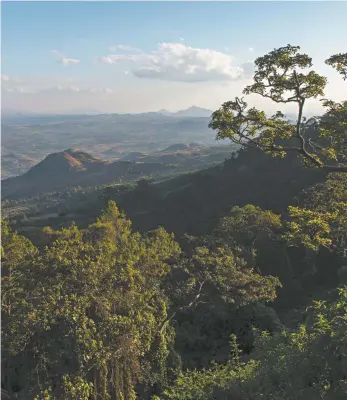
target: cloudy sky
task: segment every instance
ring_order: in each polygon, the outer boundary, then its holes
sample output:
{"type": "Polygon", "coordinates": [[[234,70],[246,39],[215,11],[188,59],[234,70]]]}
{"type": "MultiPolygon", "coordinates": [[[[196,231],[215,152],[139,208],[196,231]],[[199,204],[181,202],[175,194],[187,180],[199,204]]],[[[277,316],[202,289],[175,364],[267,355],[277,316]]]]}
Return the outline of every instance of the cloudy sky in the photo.
{"type": "MultiPolygon", "coordinates": [[[[39,112],[140,112],[153,111],[163,108],[173,111],[195,105],[215,110],[223,102],[240,95],[243,88],[250,83],[254,59],[276,48],[289,44],[301,46],[301,50],[313,57],[315,69],[329,78],[326,95],[340,101],[346,97],[347,86],[332,69],[324,64],[325,59],[336,52],[346,52],[347,34],[347,2],[164,2],[19,2],[2,2],[2,71],[2,108],[8,110],[39,112]]],[[[267,111],[274,111],[272,104],[254,96],[249,102],[267,111]]],[[[310,112],[319,112],[319,102],[313,101],[307,105],[310,112]]]]}

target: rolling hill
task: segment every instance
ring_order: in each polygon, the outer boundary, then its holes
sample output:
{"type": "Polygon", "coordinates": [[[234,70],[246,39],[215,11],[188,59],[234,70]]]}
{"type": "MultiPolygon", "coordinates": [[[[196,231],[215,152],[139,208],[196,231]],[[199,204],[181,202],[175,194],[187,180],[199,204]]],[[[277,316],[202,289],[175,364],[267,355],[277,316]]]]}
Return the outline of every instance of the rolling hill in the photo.
{"type": "Polygon", "coordinates": [[[208,147],[192,143],[188,145],[178,143],[170,146],[162,151],[147,154],[140,152],[129,152],[121,159],[114,161],[107,161],[93,156],[81,150],[70,149],[50,154],[23,175],[2,180],[2,199],[17,199],[35,196],[40,194],[63,191],[75,186],[86,187],[108,184],[115,182],[122,183],[131,182],[142,177],[157,177],[199,169],[222,162],[229,157],[231,153],[237,150],[235,146],[220,146],[208,147]]]}
{"type": "Polygon", "coordinates": [[[117,161],[113,162],[105,161],[94,157],[82,151],[69,149],[62,152],[50,154],[45,159],[21,176],[6,179],[2,181],[2,199],[30,197],[45,193],[55,192],[78,186],[84,187],[104,184],[116,181],[120,181],[124,180],[129,181],[139,178],[144,175],[154,175],[168,173],[174,170],[174,167],[157,162],[139,163],[128,161],[117,161]]]}
{"type": "MultiPolygon", "coordinates": [[[[185,111],[179,115],[163,115],[159,113],[127,114],[73,115],[34,115],[2,118],[2,179],[15,176],[26,171],[35,164],[43,160],[47,154],[61,152],[68,148],[78,148],[91,154],[95,157],[115,161],[121,159],[129,152],[140,152],[149,153],[161,150],[172,144],[198,142],[204,145],[213,145],[215,141],[214,133],[208,128],[209,118],[204,116],[191,117],[185,111]]],[[[196,114],[200,114],[194,109],[196,114]]]]}

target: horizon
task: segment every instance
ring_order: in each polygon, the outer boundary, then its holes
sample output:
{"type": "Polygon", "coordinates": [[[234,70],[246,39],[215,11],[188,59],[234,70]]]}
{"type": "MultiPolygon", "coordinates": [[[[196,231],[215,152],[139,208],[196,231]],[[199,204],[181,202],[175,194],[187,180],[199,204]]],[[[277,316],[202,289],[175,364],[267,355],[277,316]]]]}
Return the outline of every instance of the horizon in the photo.
{"type": "MultiPolygon", "coordinates": [[[[43,112],[39,113],[31,112],[18,112],[14,110],[6,110],[5,114],[3,108],[1,111],[1,117],[9,118],[24,117],[28,118],[33,117],[60,117],[67,116],[71,117],[76,116],[76,117],[87,116],[114,115],[132,115],[155,114],[159,114],[170,117],[175,117],[175,114],[188,111],[192,109],[196,109],[204,111],[213,113],[215,111],[194,105],[184,109],[172,111],[165,109],[156,110],[152,111],[137,112],[123,112],[125,113],[95,111],[82,111],[80,112],[75,110],[51,112],[43,112]],[[167,111],[168,115],[162,113],[167,111]]],[[[295,113],[284,113],[284,118],[297,120],[295,113]]],[[[321,115],[318,113],[308,112],[305,116],[311,117],[315,117],[321,115]]],[[[197,117],[195,116],[187,115],[186,118],[209,118],[209,116],[201,116],[197,117]]]]}
{"type": "MultiPolygon", "coordinates": [[[[241,94],[243,88],[250,83],[254,69],[254,59],[288,43],[301,46],[301,50],[313,58],[313,69],[329,78],[325,96],[341,101],[345,90],[338,74],[323,63],[330,55],[343,51],[347,28],[344,22],[347,6],[346,2],[186,2],[20,2],[5,1],[1,3],[2,15],[2,108],[20,113],[51,114],[70,114],[75,111],[97,113],[135,114],[165,110],[175,112],[195,106],[214,111],[223,103],[241,94]]],[[[278,109],[260,96],[249,96],[249,103],[270,114],[278,109]]],[[[307,103],[306,114],[320,114],[322,108],[317,99],[307,103]]],[[[289,105],[281,108],[284,113],[292,113],[296,110],[289,105]]]]}
{"type": "MultiPolygon", "coordinates": [[[[198,106],[194,104],[185,109],[168,110],[164,108],[157,110],[153,110],[142,112],[136,113],[126,112],[122,113],[112,112],[104,112],[96,110],[87,110],[85,113],[79,114],[79,110],[69,110],[69,114],[74,115],[101,115],[106,114],[113,115],[111,114],[123,115],[130,114],[132,115],[150,113],[156,113],[167,112],[170,114],[174,114],[181,111],[187,111],[191,109],[196,109],[213,112],[213,110],[198,106]]],[[[5,116],[12,115],[38,116],[43,115],[64,115],[64,111],[61,113],[45,113],[27,112],[27,113],[14,110],[15,109],[5,109],[5,113],[3,107],[0,114],[5,116]]]]}

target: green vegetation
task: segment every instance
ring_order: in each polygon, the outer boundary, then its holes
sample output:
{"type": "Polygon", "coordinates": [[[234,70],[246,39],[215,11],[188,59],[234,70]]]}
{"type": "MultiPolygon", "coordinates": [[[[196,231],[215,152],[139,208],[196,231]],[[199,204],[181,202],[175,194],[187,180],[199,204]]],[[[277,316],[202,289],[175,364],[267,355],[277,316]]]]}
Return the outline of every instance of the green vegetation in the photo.
{"type": "Polygon", "coordinates": [[[347,393],[346,382],[347,367],[346,363],[347,337],[347,286],[338,290],[339,297],[330,303],[319,301],[314,302],[306,322],[293,331],[287,329],[273,337],[265,332],[256,332],[255,349],[250,360],[240,356],[240,351],[234,335],[231,339],[230,360],[224,365],[216,365],[207,370],[197,371],[187,371],[178,375],[175,386],[166,388],[162,398],[179,400],[192,399],[222,399],[245,400],[272,399],[280,400],[328,398],[333,399],[344,399],[347,393]]]}
{"type": "MultiPolygon", "coordinates": [[[[278,156],[284,156],[289,152],[296,152],[310,165],[338,172],[347,172],[346,159],[346,133],[347,101],[339,103],[332,100],[322,99],[322,103],[326,110],[324,115],[319,121],[315,118],[306,120],[304,116],[304,108],[307,100],[324,96],[324,90],[328,80],[312,70],[305,72],[312,67],[312,60],[308,55],[299,53],[300,47],[288,45],[277,49],[262,57],[257,58],[255,62],[256,68],[253,84],[246,87],[242,93],[247,94],[257,94],[279,104],[295,103],[298,107],[297,120],[295,126],[287,121],[280,110],[269,119],[265,113],[254,108],[247,109],[247,103],[242,99],[237,98],[233,101],[225,102],[220,109],[214,112],[210,127],[217,131],[217,137],[221,139],[230,138],[233,142],[245,146],[254,146],[266,152],[278,156]]],[[[338,54],[329,58],[326,63],[332,66],[346,79],[346,54],[338,54]]]]}
{"type": "Polygon", "coordinates": [[[69,149],[62,152],[50,154],[42,161],[20,176],[2,180],[3,199],[22,199],[56,192],[78,187],[86,188],[92,186],[110,184],[114,182],[125,184],[141,178],[150,177],[158,179],[183,172],[209,166],[225,160],[232,150],[236,150],[234,146],[227,146],[209,147],[199,146],[188,148],[181,151],[164,151],[146,155],[142,153],[131,153],[113,162],[101,160],[79,150],[69,149]]]}
{"type": "MultiPolygon", "coordinates": [[[[246,90],[272,98],[275,102],[296,101],[299,106],[298,124],[292,125],[279,114],[269,119],[262,113],[253,109],[245,114],[243,99],[228,103],[213,114],[212,123],[217,133],[238,142],[243,148],[221,165],[155,182],[147,176],[126,185],[117,183],[90,188],[76,188],[19,202],[12,200],[3,205],[8,220],[2,220],[2,389],[13,399],[214,400],[250,400],[345,399],[347,395],[347,177],[345,169],[347,130],[342,110],[346,103],[330,103],[325,115],[308,126],[301,123],[303,99],[323,94],[325,79],[310,71],[306,76],[298,70],[311,65],[309,56],[298,54],[298,47],[286,46],[258,59],[255,83],[246,90]],[[300,155],[306,164],[297,161],[297,139],[301,145],[300,155]],[[250,129],[242,141],[238,136],[245,127],[250,129]],[[283,157],[267,157],[269,152],[283,157]]],[[[339,54],[326,61],[345,77],[346,55],[339,54]]],[[[70,159],[69,167],[80,170],[93,161],[85,154],[77,164],[70,159]]]]}

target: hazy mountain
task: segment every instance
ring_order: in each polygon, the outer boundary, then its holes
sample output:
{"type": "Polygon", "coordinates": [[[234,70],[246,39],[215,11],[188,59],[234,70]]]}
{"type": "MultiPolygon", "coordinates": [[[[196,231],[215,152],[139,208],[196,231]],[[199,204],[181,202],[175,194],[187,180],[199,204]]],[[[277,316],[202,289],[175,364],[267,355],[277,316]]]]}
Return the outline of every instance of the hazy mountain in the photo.
{"type": "Polygon", "coordinates": [[[161,114],[165,116],[172,116],[173,114],[173,113],[168,111],[164,109],[162,109],[157,112],[157,113],[161,114]]]}
{"type": "Polygon", "coordinates": [[[179,117],[196,117],[200,118],[201,117],[210,118],[210,117],[213,112],[213,111],[204,108],[193,106],[185,110],[181,110],[177,112],[172,114],[172,116],[179,117]]]}
{"type": "Polygon", "coordinates": [[[201,118],[201,117],[205,118],[209,118],[213,112],[213,111],[204,108],[193,106],[189,108],[175,112],[170,112],[164,109],[157,111],[158,114],[161,114],[165,116],[177,117],[181,118],[182,117],[186,117],[201,118]]]}
{"type": "Polygon", "coordinates": [[[141,152],[150,153],[167,147],[172,144],[197,142],[212,146],[215,142],[215,133],[208,128],[209,118],[201,117],[193,117],[177,118],[157,113],[144,113],[142,114],[111,114],[89,115],[39,115],[2,118],[1,130],[2,136],[2,161],[6,163],[5,168],[2,172],[2,178],[10,177],[29,169],[33,165],[32,160],[37,163],[43,159],[47,154],[60,152],[67,148],[79,148],[99,158],[116,160],[131,152],[141,152]],[[18,160],[12,157],[3,158],[6,153],[18,156],[18,160]]]}
{"type": "Polygon", "coordinates": [[[160,152],[172,152],[189,150],[193,150],[198,148],[201,147],[199,144],[195,143],[183,144],[185,143],[176,143],[178,144],[173,144],[169,146],[165,149],[160,152]]]}

